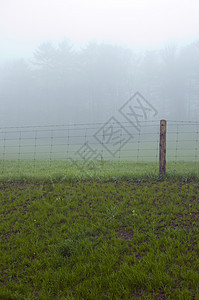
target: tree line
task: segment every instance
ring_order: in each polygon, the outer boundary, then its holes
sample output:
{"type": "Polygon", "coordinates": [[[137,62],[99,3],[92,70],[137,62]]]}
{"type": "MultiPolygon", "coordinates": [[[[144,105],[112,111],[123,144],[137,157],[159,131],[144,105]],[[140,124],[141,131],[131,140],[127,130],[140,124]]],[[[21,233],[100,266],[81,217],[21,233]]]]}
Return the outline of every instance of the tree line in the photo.
{"type": "Polygon", "coordinates": [[[81,49],[76,50],[68,41],[64,40],[56,45],[49,42],[43,43],[34,51],[31,59],[10,60],[1,64],[0,71],[1,126],[21,124],[48,124],[102,121],[113,114],[132,94],[139,90],[156,108],[159,112],[159,118],[187,120],[197,120],[199,113],[199,42],[192,43],[183,47],[178,47],[174,45],[169,45],[160,50],[147,50],[143,52],[139,52],[120,46],[105,44],[91,43],[81,49]]]}

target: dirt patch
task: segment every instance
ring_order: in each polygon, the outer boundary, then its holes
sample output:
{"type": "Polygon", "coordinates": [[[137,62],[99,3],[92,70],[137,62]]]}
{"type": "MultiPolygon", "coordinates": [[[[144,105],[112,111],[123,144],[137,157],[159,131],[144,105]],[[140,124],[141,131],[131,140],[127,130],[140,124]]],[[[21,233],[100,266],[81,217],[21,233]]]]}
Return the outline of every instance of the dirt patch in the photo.
{"type": "Polygon", "coordinates": [[[123,229],[117,231],[117,236],[122,239],[125,240],[129,240],[133,239],[133,232],[127,231],[126,231],[123,229]]]}

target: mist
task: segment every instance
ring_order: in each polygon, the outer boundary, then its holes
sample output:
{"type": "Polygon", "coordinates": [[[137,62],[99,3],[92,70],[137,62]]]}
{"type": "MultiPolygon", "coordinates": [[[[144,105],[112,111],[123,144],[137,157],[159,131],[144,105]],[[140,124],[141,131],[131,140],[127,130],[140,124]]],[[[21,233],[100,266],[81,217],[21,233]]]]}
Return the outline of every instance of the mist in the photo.
{"type": "MultiPolygon", "coordinates": [[[[151,7],[146,0],[139,4],[136,0],[134,5],[128,1],[125,5],[120,1],[108,1],[107,6],[103,0],[101,5],[97,0],[96,5],[86,0],[84,5],[77,1],[73,4],[69,2],[58,1],[59,5],[55,6],[51,0],[47,11],[47,1],[42,2],[44,6],[40,7],[37,1],[28,8],[24,1],[19,1],[19,9],[24,12],[20,22],[20,12],[11,10],[11,2],[7,4],[1,4],[4,12],[4,17],[1,21],[5,30],[4,35],[0,30],[0,38],[2,46],[0,57],[0,126],[46,125],[103,122],[117,113],[121,106],[134,94],[138,92],[144,96],[158,112],[156,119],[183,120],[197,121],[199,117],[199,38],[197,23],[184,24],[179,32],[178,21],[183,22],[186,10],[192,8],[190,20],[195,20],[195,11],[194,6],[185,1],[179,11],[179,1],[169,2],[162,1],[162,7],[156,1],[152,1],[151,7]],[[166,27],[164,13],[171,18],[168,27],[168,32],[164,31],[166,27]],[[35,14],[39,9],[37,22],[30,16],[35,14]],[[172,18],[171,10],[178,12],[178,16],[172,18]],[[138,28],[138,23],[143,19],[147,21],[138,28]],[[71,13],[76,19],[65,17],[71,13]],[[11,13],[11,19],[6,19],[7,14],[11,13]],[[158,31],[157,25],[161,26],[158,31]]],[[[193,1],[195,8],[197,4],[193,1]]]]}

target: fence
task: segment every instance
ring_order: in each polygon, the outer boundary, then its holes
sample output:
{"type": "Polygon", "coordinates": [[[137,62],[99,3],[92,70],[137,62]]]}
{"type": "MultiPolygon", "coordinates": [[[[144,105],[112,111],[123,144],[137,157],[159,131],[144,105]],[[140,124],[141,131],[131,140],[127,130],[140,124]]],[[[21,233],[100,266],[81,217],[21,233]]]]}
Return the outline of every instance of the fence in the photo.
{"type": "Polygon", "coordinates": [[[199,122],[171,121],[159,121],[159,120],[140,122],[139,129],[127,122],[118,122],[116,119],[112,118],[106,123],[75,124],[63,125],[10,127],[0,128],[0,173],[1,178],[7,178],[35,176],[46,176],[47,174],[51,176],[63,176],[88,174],[93,175],[107,174],[110,176],[117,174],[140,174],[142,173],[165,174],[166,170],[166,156],[167,158],[167,172],[185,173],[190,172],[198,175],[199,168],[198,159],[198,134],[199,122]]]}

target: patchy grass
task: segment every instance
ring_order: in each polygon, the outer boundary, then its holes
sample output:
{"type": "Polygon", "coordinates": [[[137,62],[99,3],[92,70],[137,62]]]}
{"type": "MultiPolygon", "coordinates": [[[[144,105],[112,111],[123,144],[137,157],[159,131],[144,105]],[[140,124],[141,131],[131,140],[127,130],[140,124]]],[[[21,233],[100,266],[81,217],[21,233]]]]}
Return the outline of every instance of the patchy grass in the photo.
{"type": "Polygon", "coordinates": [[[59,183],[0,183],[1,216],[0,231],[1,238],[0,255],[1,259],[0,290],[0,299],[174,299],[199,299],[199,290],[198,286],[199,278],[199,186],[197,181],[182,182],[178,180],[140,183],[116,180],[111,182],[83,181],[70,181],[59,183]]]}

